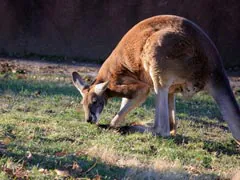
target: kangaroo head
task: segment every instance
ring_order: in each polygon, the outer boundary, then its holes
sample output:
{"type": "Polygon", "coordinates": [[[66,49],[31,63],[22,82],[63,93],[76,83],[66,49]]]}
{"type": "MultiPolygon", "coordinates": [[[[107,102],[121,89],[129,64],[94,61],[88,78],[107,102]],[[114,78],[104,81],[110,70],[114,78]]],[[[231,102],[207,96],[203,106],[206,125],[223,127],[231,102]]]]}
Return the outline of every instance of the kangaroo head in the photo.
{"type": "Polygon", "coordinates": [[[106,99],[104,93],[108,86],[108,82],[98,83],[100,84],[94,84],[90,86],[86,85],[81,77],[77,72],[73,72],[72,75],[73,84],[74,84],[77,89],[78,89],[83,98],[82,101],[83,108],[85,113],[85,120],[88,122],[93,123],[97,123],[99,119],[99,115],[100,115],[106,103],[106,99]]]}

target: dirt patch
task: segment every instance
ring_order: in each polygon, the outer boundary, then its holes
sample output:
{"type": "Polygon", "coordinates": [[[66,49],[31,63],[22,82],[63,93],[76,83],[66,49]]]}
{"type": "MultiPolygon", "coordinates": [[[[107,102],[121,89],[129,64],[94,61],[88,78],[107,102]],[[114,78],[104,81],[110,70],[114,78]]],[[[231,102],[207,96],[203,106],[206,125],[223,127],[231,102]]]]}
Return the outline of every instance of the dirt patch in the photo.
{"type": "Polygon", "coordinates": [[[44,61],[43,60],[33,61],[21,59],[13,59],[1,58],[0,61],[0,73],[4,74],[3,78],[8,78],[9,74],[13,73],[16,74],[17,78],[20,79],[25,79],[29,77],[31,77],[34,79],[45,80],[51,78],[51,80],[55,81],[55,80],[60,81],[64,76],[64,81],[71,82],[71,73],[75,71],[79,72],[87,82],[91,82],[97,74],[98,71],[100,66],[95,64],[89,64],[85,63],[85,64],[76,63],[73,61],[74,62],[70,64],[62,63],[56,63],[44,61]],[[53,79],[53,77],[56,77],[56,79],[53,79]]]}
{"type": "Polygon", "coordinates": [[[49,73],[64,74],[68,75],[69,74],[73,71],[78,71],[82,73],[86,73],[94,75],[96,75],[99,68],[99,65],[91,64],[81,64],[79,63],[77,64],[73,62],[72,64],[56,63],[49,62],[40,60],[38,61],[34,61],[19,59],[12,60],[4,58],[5,59],[1,58],[0,61],[0,71],[1,73],[12,72],[33,73],[35,72],[43,74],[44,73],[49,73]]]}

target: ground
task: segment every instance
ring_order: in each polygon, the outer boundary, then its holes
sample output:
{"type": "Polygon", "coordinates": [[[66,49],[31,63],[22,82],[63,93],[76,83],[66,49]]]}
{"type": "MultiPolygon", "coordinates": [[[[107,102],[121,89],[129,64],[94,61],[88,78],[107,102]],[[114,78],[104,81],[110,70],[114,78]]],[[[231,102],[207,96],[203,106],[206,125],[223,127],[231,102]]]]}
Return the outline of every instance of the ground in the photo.
{"type": "MultiPolygon", "coordinates": [[[[127,133],[127,131],[106,129],[84,122],[83,112],[80,102],[82,98],[71,82],[71,71],[77,71],[83,75],[86,81],[91,82],[98,70],[99,66],[88,64],[81,65],[74,62],[70,64],[44,62],[40,60],[36,62],[18,59],[14,60],[0,58],[0,65],[0,179],[76,179],[80,178],[93,179],[229,179],[234,176],[238,180],[240,168],[240,147],[235,143],[214,102],[206,93],[199,93],[191,99],[183,99],[180,94],[176,97],[178,128],[176,137],[164,138],[153,136],[151,134],[127,133]]],[[[143,105],[129,114],[126,123],[152,122],[154,115],[153,95],[151,95],[143,105]]],[[[110,100],[101,117],[101,124],[107,124],[119,108],[120,100],[115,98],[110,100]]],[[[240,77],[230,77],[235,96],[240,102],[240,77]]]]}

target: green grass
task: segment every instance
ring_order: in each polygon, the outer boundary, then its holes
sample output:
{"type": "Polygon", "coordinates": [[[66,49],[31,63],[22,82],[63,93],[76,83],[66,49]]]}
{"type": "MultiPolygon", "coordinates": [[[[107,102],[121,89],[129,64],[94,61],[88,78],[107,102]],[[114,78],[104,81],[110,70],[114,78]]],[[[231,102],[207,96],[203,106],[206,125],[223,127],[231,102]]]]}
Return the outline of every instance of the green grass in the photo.
{"type": "MultiPolygon", "coordinates": [[[[63,178],[56,170],[68,172],[68,179],[80,178],[94,178],[100,175],[102,179],[122,179],[126,178],[135,179],[188,179],[192,177],[206,179],[229,178],[240,166],[240,151],[233,139],[226,125],[221,119],[220,113],[212,99],[204,93],[199,94],[190,100],[184,100],[180,95],[176,98],[178,126],[177,136],[168,138],[155,137],[150,134],[142,134],[136,133],[123,135],[115,131],[101,128],[84,122],[84,114],[79,103],[81,99],[80,95],[70,82],[56,82],[48,80],[35,80],[31,78],[23,79],[17,79],[15,75],[11,75],[5,80],[1,74],[0,85],[0,169],[0,179],[17,178],[45,179],[63,178]],[[74,170],[74,164],[79,165],[74,170]]],[[[153,98],[151,95],[144,104],[129,114],[126,123],[137,122],[151,122],[154,117],[154,107],[153,98]]],[[[120,102],[119,98],[110,100],[101,117],[101,122],[106,125],[118,110],[120,102]]]]}

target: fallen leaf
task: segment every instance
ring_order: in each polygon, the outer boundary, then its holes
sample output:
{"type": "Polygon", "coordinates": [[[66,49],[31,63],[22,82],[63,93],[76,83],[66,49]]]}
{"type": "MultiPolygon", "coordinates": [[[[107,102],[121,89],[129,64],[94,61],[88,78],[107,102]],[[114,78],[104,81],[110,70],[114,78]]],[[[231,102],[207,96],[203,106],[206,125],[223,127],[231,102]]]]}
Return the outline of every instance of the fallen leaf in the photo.
{"type": "Polygon", "coordinates": [[[73,170],[77,170],[81,169],[82,170],[78,163],[77,162],[73,162],[72,168],[73,170]]]}
{"type": "Polygon", "coordinates": [[[197,168],[197,167],[192,166],[188,166],[187,168],[186,166],[186,169],[189,173],[194,174],[200,174],[200,172],[197,168]]]}
{"type": "Polygon", "coordinates": [[[31,152],[29,150],[27,153],[27,159],[29,160],[33,158],[31,157],[33,157],[31,152]]]}
{"type": "Polygon", "coordinates": [[[93,179],[94,180],[101,180],[101,176],[100,175],[96,175],[93,179]]]}
{"type": "Polygon", "coordinates": [[[72,172],[74,172],[74,173],[79,175],[82,174],[83,170],[77,162],[73,162],[72,168],[72,172]]]}
{"type": "Polygon", "coordinates": [[[11,175],[13,174],[13,170],[9,168],[5,167],[1,170],[4,171],[6,174],[11,175]]]}
{"type": "Polygon", "coordinates": [[[5,137],[7,138],[4,138],[3,143],[5,145],[7,145],[11,143],[11,139],[9,137],[5,137]]]}
{"type": "Polygon", "coordinates": [[[11,177],[11,179],[28,179],[28,171],[22,166],[17,165],[15,164],[10,160],[8,160],[4,166],[3,166],[1,170],[3,171],[11,177]]]}
{"type": "Polygon", "coordinates": [[[57,152],[56,151],[55,156],[60,157],[65,156],[67,153],[63,151],[61,152],[57,152]]]}
{"type": "Polygon", "coordinates": [[[69,171],[65,170],[61,170],[55,169],[56,174],[60,176],[65,177],[70,176],[69,171]]]}
{"type": "Polygon", "coordinates": [[[44,173],[45,169],[41,168],[38,170],[40,173],[44,173]]]}
{"type": "Polygon", "coordinates": [[[34,138],[34,135],[30,135],[26,138],[29,140],[34,138]]]}
{"type": "Polygon", "coordinates": [[[48,173],[48,170],[43,168],[40,168],[38,171],[41,173],[45,174],[48,173]]]}
{"type": "Polygon", "coordinates": [[[28,177],[28,173],[25,171],[23,170],[25,169],[20,168],[16,169],[16,170],[14,174],[15,177],[17,177],[17,179],[21,179],[19,178],[24,179],[24,177],[28,177]]]}

